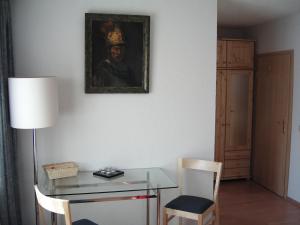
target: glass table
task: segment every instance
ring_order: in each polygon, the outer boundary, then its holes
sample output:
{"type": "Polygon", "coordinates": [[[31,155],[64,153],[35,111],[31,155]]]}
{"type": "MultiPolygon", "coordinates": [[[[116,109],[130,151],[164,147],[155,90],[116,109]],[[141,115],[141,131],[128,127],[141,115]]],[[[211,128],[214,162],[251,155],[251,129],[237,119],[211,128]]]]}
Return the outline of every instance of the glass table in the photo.
{"type": "MultiPolygon", "coordinates": [[[[156,198],[157,216],[156,221],[157,225],[160,225],[160,197],[162,189],[166,189],[177,188],[177,184],[169,178],[161,168],[140,168],[136,169],[128,169],[124,170],[124,175],[112,178],[105,178],[98,176],[94,176],[92,171],[79,171],[77,176],[53,180],[49,180],[45,173],[41,173],[38,182],[38,186],[41,192],[46,195],[49,196],[61,198],[60,196],[66,197],[71,196],[70,204],[111,201],[132,200],[146,200],[147,202],[146,208],[147,212],[146,217],[146,225],[150,225],[149,208],[149,199],[156,198]],[[137,196],[136,192],[145,192],[137,196]],[[107,196],[107,194],[114,194],[111,196],[107,196]],[[132,196],[130,192],[135,192],[132,196]],[[105,196],[101,196],[101,194],[106,194],[105,196]],[[128,194],[121,194],[125,192],[128,194]],[[94,196],[89,197],[91,194],[94,196]]],[[[52,218],[52,224],[56,224],[56,218],[53,213],[52,218]]]]}

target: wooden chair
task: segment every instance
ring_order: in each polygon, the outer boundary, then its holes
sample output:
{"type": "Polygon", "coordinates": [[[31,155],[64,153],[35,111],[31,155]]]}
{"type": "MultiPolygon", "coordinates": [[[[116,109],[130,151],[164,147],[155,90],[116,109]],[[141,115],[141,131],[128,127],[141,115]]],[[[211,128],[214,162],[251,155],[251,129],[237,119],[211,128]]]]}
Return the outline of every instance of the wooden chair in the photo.
{"type": "Polygon", "coordinates": [[[163,214],[163,225],[167,225],[170,220],[176,216],[180,217],[180,224],[182,223],[181,218],[186,218],[198,221],[198,225],[203,225],[205,221],[207,225],[212,224],[219,225],[219,218],[218,199],[217,199],[220,180],[222,167],[222,163],[218,162],[193,159],[178,159],[178,172],[179,180],[180,196],[170,202],[164,207],[163,214]],[[182,195],[182,188],[183,184],[182,175],[183,169],[191,169],[211,172],[216,173],[215,183],[213,197],[213,201],[208,199],[194,196],[186,195],[182,195]]]}
{"type": "Polygon", "coordinates": [[[39,190],[37,186],[37,185],[34,186],[38,204],[39,202],[39,210],[40,220],[41,224],[46,224],[44,218],[43,208],[51,212],[53,212],[59,214],[63,214],[65,217],[65,224],[68,225],[97,225],[97,224],[87,219],[84,219],[78,220],[72,223],[70,207],[69,200],[65,200],[61,199],[53,198],[43,195],[39,190]]]}

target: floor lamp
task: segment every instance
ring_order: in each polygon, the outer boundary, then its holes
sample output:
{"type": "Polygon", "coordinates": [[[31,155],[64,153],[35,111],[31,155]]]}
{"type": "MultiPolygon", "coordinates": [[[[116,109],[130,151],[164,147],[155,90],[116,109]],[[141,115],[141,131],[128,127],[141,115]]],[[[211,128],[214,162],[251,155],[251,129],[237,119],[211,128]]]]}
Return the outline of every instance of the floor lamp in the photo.
{"type": "MultiPolygon", "coordinates": [[[[38,184],[38,167],[37,156],[36,133],[36,129],[53,126],[55,124],[58,113],[58,107],[57,84],[55,77],[41,77],[19,78],[8,78],[9,96],[9,101],[10,115],[11,127],[18,129],[32,129],[33,156],[34,174],[34,184],[38,184]]],[[[35,202],[36,210],[36,222],[38,225],[38,217],[37,202],[35,202]]]]}

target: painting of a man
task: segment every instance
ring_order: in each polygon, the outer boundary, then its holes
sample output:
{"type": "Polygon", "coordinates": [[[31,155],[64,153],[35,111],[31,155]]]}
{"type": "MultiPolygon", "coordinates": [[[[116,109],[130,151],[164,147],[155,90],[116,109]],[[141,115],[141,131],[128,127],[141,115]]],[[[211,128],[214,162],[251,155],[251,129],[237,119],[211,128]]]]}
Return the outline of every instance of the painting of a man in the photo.
{"type": "Polygon", "coordinates": [[[117,15],[95,14],[86,14],[86,93],[148,93],[149,89],[148,84],[149,80],[148,75],[149,53],[149,24],[150,20],[148,16],[131,16],[117,15]]]}
{"type": "Polygon", "coordinates": [[[122,31],[116,24],[112,31],[108,32],[106,36],[106,42],[107,58],[102,61],[96,66],[94,76],[94,85],[99,86],[111,86],[118,87],[135,86],[139,85],[135,78],[133,70],[124,62],[124,58],[126,49],[126,44],[124,40],[122,31]]]}

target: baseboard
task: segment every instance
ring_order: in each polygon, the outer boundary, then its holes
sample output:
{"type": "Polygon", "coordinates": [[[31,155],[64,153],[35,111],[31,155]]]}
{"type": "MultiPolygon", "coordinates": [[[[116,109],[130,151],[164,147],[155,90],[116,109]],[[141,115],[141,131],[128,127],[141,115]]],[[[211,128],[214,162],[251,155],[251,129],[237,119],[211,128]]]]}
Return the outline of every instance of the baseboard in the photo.
{"type": "Polygon", "coordinates": [[[300,208],[300,202],[297,201],[289,197],[287,197],[287,201],[296,206],[300,208]]]}

